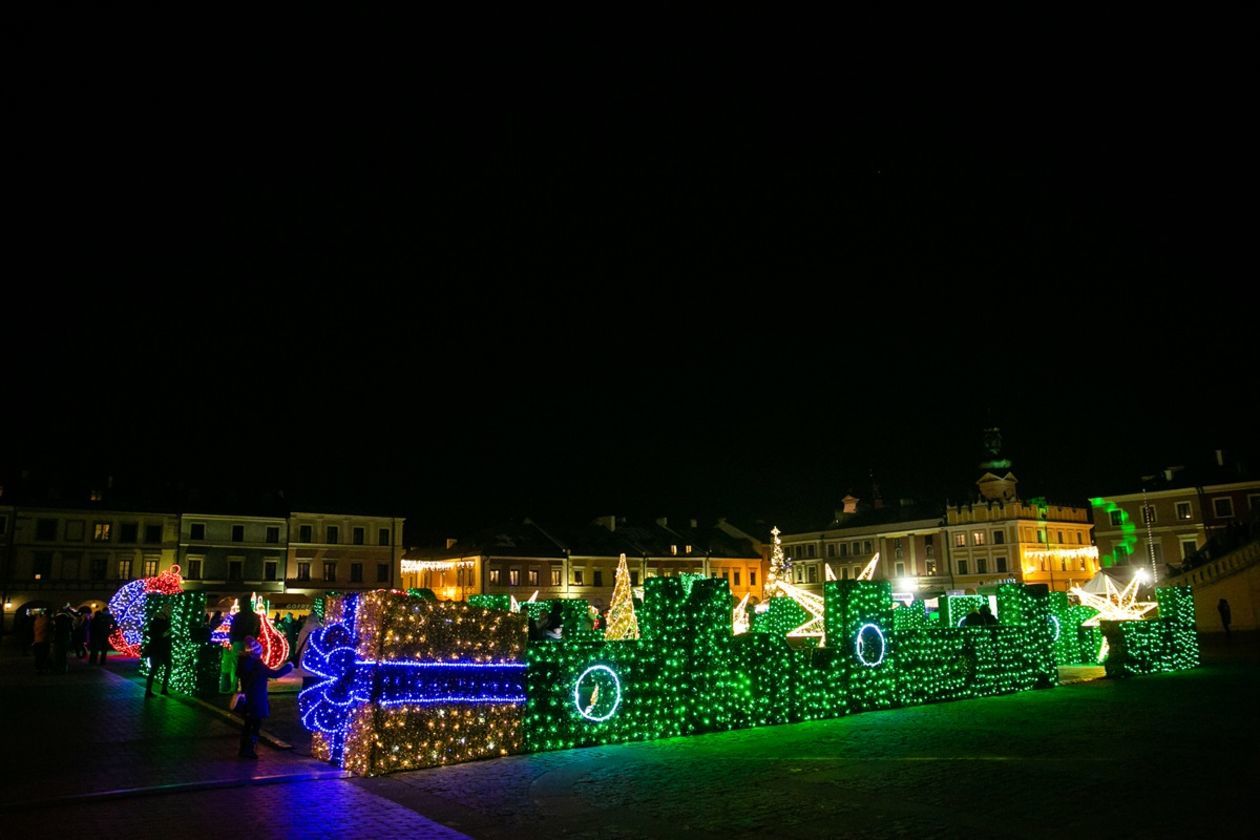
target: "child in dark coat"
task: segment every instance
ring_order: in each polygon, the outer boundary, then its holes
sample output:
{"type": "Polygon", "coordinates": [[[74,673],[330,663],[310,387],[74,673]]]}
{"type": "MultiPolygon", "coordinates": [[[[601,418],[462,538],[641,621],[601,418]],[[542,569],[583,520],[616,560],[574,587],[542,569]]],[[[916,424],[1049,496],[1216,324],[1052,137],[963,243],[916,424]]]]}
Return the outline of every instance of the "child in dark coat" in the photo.
{"type": "Polygon", "coordinates": [[[261,721],[269,715],[268,680],[285,676],[294,668],[293,663],[286,662],[279,669],[270,669],[261,661],[262,647],[253,636],[244,639],[243,649],[238,662],[236,672],[245,700],[245,726],[240,740],[239,757],[246,759],[257,759],[255,748],[261,726],[261,721]]]}

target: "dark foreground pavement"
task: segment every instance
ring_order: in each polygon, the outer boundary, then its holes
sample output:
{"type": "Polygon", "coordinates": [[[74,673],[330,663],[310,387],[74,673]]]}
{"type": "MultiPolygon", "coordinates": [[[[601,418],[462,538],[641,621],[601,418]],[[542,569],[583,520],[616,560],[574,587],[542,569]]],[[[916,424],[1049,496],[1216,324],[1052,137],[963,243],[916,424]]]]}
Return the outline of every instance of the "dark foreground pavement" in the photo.
{"type": "MultiPolygon", "coordinates": [[[[835,720],[643,743],[508,758],[371,779],[308,778],[329,769],[292,752],[265,751],[260,765],[215,787],[34,807],[4,807],[0,823],[8,830],[124,831],[138,835],[214,836],[243,829],[252,837],[310,837],[457,836],[429,819],[474,837],[697,837],[940,836],[997,837],[1099,833],[1156,837],[1254,837],[1260,814],[1255,797],[1260,783],[1260,639],[1253,635],[1226,645],[1206,637],[1205,666],[1192,672],[1120,681],[1100,680],[1018,695],[863,714],[835,720]],[[248,773],[286,777],[262,786],[248,773]]],[[[206,776],[228,773],[236,731],[203,710],[172,703],[177,725],[144,708],[140,687],[117,677],[80,677],[88,692],[71,704],[47,701],[47,691],[76,691],[72,676],[15,682],[3,675],[4,733],[11,769],[43,768],[20,785],[21,797],[84,788],[73,757],[118,751],[137,767],[152,766],[155,786],[181,766],[207,766],[206,776]],[[126,709],[109,737],[94,737],[72,719],[90,708],[94,696],[97,710],[126,709]],[[9,714],[16,695],[45,697],[35,704],[20,700],[20,722],[9,714]]],[[[273,731],[291,731],[290,702],[279,696],[273,731]]],[[[148,770],[130,769],[128,780],[142,779],[148,770]]]]}

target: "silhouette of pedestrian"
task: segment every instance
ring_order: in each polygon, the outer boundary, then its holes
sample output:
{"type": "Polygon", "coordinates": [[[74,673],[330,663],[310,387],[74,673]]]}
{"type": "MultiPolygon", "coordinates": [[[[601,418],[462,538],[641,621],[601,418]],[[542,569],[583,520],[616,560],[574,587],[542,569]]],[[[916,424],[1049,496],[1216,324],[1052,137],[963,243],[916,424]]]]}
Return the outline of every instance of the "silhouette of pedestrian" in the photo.
{"type": "Polygon", "coordinates": [[[1231,638],[1230,626],[1231,620],[1231,609],[1229,603],[1224,597],[1218,600],[1218,611],[1220,615],[1222,624],[1227,637],[1227,640],[1231,638]]]}
{"type": "Polygon", "coordinates": [[[148,643],[144,652],[149,661],[149,670],[146,687],[146,697],[152,697],[154,679],[159,668],[163,668],[162,694],[168,695],[172,660],[171,624],[167,617],[160,615],[155,617],[150,627],[148,643]]]}

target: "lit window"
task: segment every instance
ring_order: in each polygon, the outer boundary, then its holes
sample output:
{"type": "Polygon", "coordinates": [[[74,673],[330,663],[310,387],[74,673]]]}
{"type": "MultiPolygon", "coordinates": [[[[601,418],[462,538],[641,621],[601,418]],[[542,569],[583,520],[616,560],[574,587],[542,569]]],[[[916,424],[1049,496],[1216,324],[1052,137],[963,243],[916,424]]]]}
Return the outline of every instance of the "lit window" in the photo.
{"type": "Polygon", "coordinates": [[[539,582],[539,573],[537,569],[529,569],[527,573],[528,579],[529,586],[538,586],[539,582]]]}
{"type": "Polygon", "coordinates": [[[501,570],[497,568],[493,568],[489,570],[489,583],[492,585],[499,585],[501,580],[501,570]]]}
{"type": "Polygon", "coordinates": [[[583,570],[573,570],[573,581],[574,585],[583,585],[583,570]]]}
{"type": "Polygon", "coordinates": [[[972,533],[973,545],[980,546],[985,545],[986,541],[985,536],[985,532],[981,531],[977,531],[972,533]]]}
{"type": "Polygon", "coordinates": [[[552,568],[550,577],[551,579],[551,586],[556,587],[561,586],[561,580],[562,570],[559,568],[552,568]]]}
{"type": "Polygon", "coordinates": [[[1176,516],[1178,520],[1192,520],[1192,506],[1190,502],[1186,501],[1176,502],[1175,508],[1176,510],[1176,516]]]}
{"type": "Polygon", "coordinates": [[[94,525],[93,539],[97,542],[110,542],[112,526],[110,522],[96,522],[94,525]]]}
{"type": "Polygon", "coordinates": [[[956,547],[966,547],[966,536],[964,532],[958,532],[955,536],[955,543],[956,547]]]}
{"type": "Polygon", "coordinates": [[[514,586],[518,586],[520,582],[520,569],[509,569],[509,585],[514,586]]]}

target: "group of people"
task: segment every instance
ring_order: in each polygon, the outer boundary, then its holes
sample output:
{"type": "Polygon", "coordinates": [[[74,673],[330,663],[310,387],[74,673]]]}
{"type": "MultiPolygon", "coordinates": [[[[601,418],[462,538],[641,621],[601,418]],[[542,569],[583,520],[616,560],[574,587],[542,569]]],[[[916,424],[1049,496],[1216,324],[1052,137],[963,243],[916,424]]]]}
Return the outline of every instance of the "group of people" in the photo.
{"type": "Polygon", "coordinates": [[[109,636],[117,626],[107,607],[95,612],[87,605],[76,610],[68,603],[54,613],[46,608],[32,609],[19,630],[23,637],[22,650],[33,653],[36,672],[67,673],[69,655],[73,652],[78,659],[88,658],[90,664],[104,664],[109,645],[109,636]]]}
{"type": "Polygon", "coordinates": [[[977,609],[972,610],[962,619],[961,626],[982,626],[997,625],[998,621],[992,613],[990,606],[986,604],[977,609]]]}
{"type": "MultiPolygon", "coordinates": [[[[549,612],[535,619],[530,617],[528,625],[530,641],[562,640],[565,620],[563,605],[557,601],[552,604],[549,612]]],[[[607,627],[607,612],[600,609],[597,601],[597,605],[589,607],[587,613],[578,620],[579,629],[588,630],[601,630],[607,627]]],[[[522,605],[521,612],[529,615],[526,606],[522,605]]]]}

